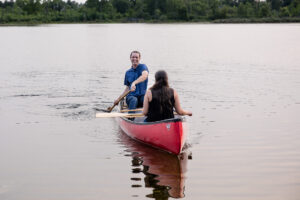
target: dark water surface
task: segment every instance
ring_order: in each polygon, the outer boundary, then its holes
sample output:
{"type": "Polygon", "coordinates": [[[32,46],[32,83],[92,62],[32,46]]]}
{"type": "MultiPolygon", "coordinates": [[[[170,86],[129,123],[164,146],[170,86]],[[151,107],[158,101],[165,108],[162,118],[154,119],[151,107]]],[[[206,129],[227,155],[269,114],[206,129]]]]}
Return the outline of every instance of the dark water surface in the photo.
{"type": "Polygon", "coordinates": [[[300,53],[300,24],[218,25],[188,24],[157,25],[139,24],[113,24],[109,25],[55,25],[31,27],[0,27],[0,200],[20,200],[45,199],[49,200],[138,199],[170,199],[175,198],[196,199],[239,199],[295,200],[300,198],[300,53]],[[158,151],[135,142],[125,136],[113,119],[96,119],[95,114],[98,109],[107,108],[124,89],[123,83],[124,71],[130,67],[129,52],[135,49],[142,51],[142,62],[147,64],[150,70],[149,86],[153,84],[154,74],[158,69],[165,69],[169,74],[170,84],[178,91],[183,108],[193,111],[193,117],[188,117],[189,133],[186,151],[179,157],[158,151]]]}

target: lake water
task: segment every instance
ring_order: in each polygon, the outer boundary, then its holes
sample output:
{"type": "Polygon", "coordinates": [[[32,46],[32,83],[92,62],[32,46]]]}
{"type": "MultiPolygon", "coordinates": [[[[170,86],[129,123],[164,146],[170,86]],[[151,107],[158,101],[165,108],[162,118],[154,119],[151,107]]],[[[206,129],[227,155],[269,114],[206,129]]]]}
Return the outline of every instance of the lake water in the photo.
{"type": "Polygon", "coordinates": [[[84,24],[80,25],[51,25],[28,27],[0,27],[0,200],[21,200],[44,199],[50,200],[139,199],[170,199],[175,198],[217,200],[235,199],[240,200],[295,200],[300,199],[300,24],[236,24],[232,25],[196,24],[84,24]],[[154,81],[154,73],[161,68],[168,72],[170,85],[178,91],[183,108],[193,111],[193,117],[187,117],[189,129],[188,141],[184,153],[178,157],[147,147],[129,139],[119,128],[115,120],[110,118],[104,119],[95,118],[96,111],[111,106],[114,99],[124,90],[123,81],[125,71],[130,67],[129,55],[132,50],[139,50],[142,54],[142,60],[149,68],[149,87],[154,81]]]}

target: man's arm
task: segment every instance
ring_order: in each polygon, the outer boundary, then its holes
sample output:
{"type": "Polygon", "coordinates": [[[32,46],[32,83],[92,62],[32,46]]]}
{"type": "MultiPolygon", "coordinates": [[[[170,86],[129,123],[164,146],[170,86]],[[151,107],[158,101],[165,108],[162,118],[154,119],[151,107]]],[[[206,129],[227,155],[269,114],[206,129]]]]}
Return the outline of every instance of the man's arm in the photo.
{"type": "Polygon", "coordinates": [[[176,112],[180,115],[187,115],[192,116],[192,112],[187,111],[182,109],[180,104],[179,97],[176,91],[174,89],[174,93],[175,105],[174,104],[176,112]]]}
{"type": "Polygon", "coordinates": [[[135,91],[136,87],[136,85],[144,81],[148,78],[148,71],[144,70],[142,73],[142,74],[139,78],[132,82],[131,87],[131,91],[135,91]]]}

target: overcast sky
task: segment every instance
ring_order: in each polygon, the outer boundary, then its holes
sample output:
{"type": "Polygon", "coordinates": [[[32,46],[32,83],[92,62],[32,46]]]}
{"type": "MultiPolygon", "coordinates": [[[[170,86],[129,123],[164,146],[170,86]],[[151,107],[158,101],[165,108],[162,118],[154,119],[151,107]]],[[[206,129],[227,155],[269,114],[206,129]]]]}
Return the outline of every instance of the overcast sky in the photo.
{"type": "MultiPolygon", "coordinates": [[[[70,1],[75,1],[79,3],[85,3],[86,0],[72,0],[70,1]]],[[[0,0],[0,1],[5,2],[5,0],[0,0]]],[[[68,0],[62,0],[66,2],[68,0]]],[[[6,0],[9,1],[11,0],[6,0]]],[[[17,0],[13,0],[15,1],[17,0]]],[[[42,0],[41,1],[42,3],[42,0]]]]}
{"type": "MultiPolygon", "coordinates": [[[[74,0],[75,1],[79,3],[85,3],[86,0],[74,0]]],[[[66,1],[67,0],[65,0],[65,1],[66,1]]],[[[72,0],[72,1],[73,1],[73,0],[72,0]]]]}
{"type": "MultiPolygon", "coordinates": [[[[79,3],[85,3],[86,0],[72,0],[70,1],[75,1],[79,3]]],[[[0,0],[0,1],[4,2],[6,0],[0,0]]],[[[259,1],[266,1],[264,0],[256,0],[259,1]]],[[[63,0],[66,1],[68,0],[63,0]]],[[[8,0],[8,1],[9,1],[10,0],[8,0]]],[[[16,0],[14,0],[14,1],[15,1],[16,0]]],[[[42,0],[41,1],[42,3],[42,0]]]]}

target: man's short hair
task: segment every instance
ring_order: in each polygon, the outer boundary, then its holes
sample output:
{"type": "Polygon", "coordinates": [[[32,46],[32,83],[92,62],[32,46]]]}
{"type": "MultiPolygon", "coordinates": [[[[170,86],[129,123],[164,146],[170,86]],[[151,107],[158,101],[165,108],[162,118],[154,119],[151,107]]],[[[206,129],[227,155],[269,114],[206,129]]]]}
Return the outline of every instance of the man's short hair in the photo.
{"type": "Polygon", "coordinates": [[[139,54],[139,58],[141,58],[141,53],[138,51],[135,50],[131,52],[130,57],[131,57],[133,53],[135,53],[139,54]]]}

